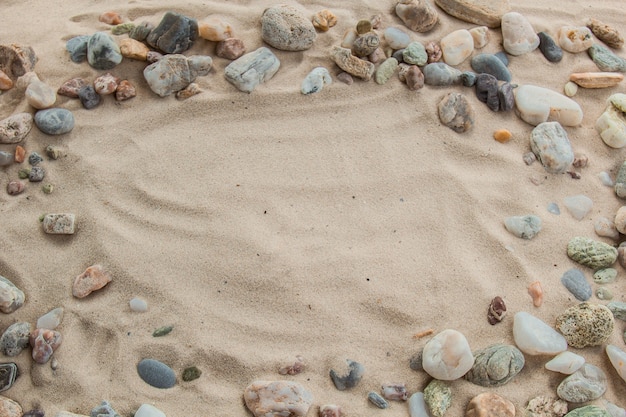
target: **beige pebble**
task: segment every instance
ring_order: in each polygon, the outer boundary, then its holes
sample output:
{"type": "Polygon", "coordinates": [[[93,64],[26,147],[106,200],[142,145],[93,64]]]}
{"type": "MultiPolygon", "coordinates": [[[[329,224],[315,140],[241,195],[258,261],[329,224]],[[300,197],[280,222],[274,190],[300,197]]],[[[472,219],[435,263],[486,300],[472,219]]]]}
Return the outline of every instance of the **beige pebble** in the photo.
{"type": "Polygon", "coordinates": [[[579,27],[571,26],[564,26],[560,28],[558,35],[558,42],[562,49],[572,53],[577,53],[585,51],[593,44],[593,37],[589,28],[583,26],[579,27]]]}
{"type": "Polygon", "coordinates": [[[375,71],[375,67],[373,63],[360,59],[352,54],[349,49],[336,46],[331,51],[331,59],[343,70],[354,76],[361,78],[367,81],[371,79],[375,71]]]}
{"type": "Polygon", "coordinates": [[[543,289],[540,281],[534,281],[529,285],[528,289],[528,293],[531,297],[533,301],[533,305],[536,307],[540,307],[542,305],[543,299],[543,289]]]}
{"type": "Polygon", "coordinates": [[[121,80],[115,92],[115,97],[117,101],[125,101],[136,96],[136,89],[133,84],[132,84],[127,80],[121,80]]]}
{"type": "Polygon", "coordinates": [[[569,97],[572,97],[577,93],[578,89],[578,84],[572,81],[569,81],[565,84],[564,89],[564,94],[569,97]]]}
{"type": "Polygon", "coordinates": [[[46,84],[36,79],[27,86],[25,94],[28,104],[37,109],[44,109],[52,107],[56,101],[57,98],[56,91],[46,84]]]}
{"type": "Polygon", "coordinates": [[[203,91],[199,86],[197,83],[190,83],[188,86],[181,90],[176,93],[176,98],[179,99],[186,99],[202,92],[203,91]]]}
{"type": "Polygon", "coordinates": [[[469,31],[472,36],[474,43],[474,48],[479,49],[485,47],[488,43],[490,39],[490,35],[489,30],[487,26],[481,26],[474,28],[470,29],[469,31]]]}
{"type": "Polygon", "coordinates": [[[490,393],[486,392],[475,396],[468,404],[465,415],[467,417],[514,417],[516,412],[514,404],[500,396],[494,393],[490,393]]]}
{"type": "Polygon", "coordinates": [[[0,396],[0,417],[22,417],[23,413],[22,406],[21,408],[20,404],[13,400],[3,396],[0,396]]]}
{"type": "Polygon", "coordinates": [[[625,234],[626,234],[626,206],[621,206],[618,210],[615,216],[614,223],[615,227],[620,233],[625,234]]]}
{"type": "Polygon", "coordinates": [[[233,36],[233,31],[232,26],[228,23],[216,17],[210,17],[198,23],[199,36],[204,39],[210,41],[216,41],[216,42],[225,40],[233,36]]]}
{"type": "Polygon", "coordinates": [[[147,55],[150,50],[145,44],[134,39],[130,38],[125,38],[120,41],[119,45],[121,53],[123,57],[143,61],[147,61],[147,55]]]}
{"type": "Polygon", "coordinates": [[[323,32],[329,31],[328,30],[337,24],[337,19],[335,15],[328,9],[324,9],[314,15],[312,22],[315,28],[323,32]]]}
{"type": "Polygon", "coordinates": [[[596,19],[591,18],[587,24],[587,26],[597,38],[604,42],[609,47],[618,49],[622,47],[624,43],[624,39],[617,30],[609,25],[602,22],[596,19]]]}
{"type": "Polygon", "coordinates": [[[614,86],[620,83],[624,78],[623,74],[612,72],[588,72],[584,73],[572,73],[569,80],[584,88],[605,88],[614,86]]]}
{"type": "Polygon", "coordinates": [[[110,25],[117,25],[123,23],[123,21],[119,13],[112,11],[107,11],[109,12],[102,13],[99,17],[99,21],[110,25]]]}
{"type": "Polygon", "coordinates": [[[97,264],[87,268],[83,273],[77,276],[73,283],[72,292],[73,296],[79,298],[83,298],[95,291],[100,289],[107,285],[112,279],[108,272],[105,271],[101,265],[97,264]]]}

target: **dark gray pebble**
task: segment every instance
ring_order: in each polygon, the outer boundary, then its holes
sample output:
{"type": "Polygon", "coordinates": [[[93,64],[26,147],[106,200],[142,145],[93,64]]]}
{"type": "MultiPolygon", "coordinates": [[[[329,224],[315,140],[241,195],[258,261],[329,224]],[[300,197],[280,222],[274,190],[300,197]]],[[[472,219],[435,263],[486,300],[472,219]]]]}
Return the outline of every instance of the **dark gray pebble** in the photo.
{"type": "Polygon", "coordinates": [[[43,157],[39,154],[36,152],[32,152],[29,156],[28,161],[30,165],[37,165],[41,162],[43,161],[43,157]]]}
{"type": "Polygon", "coordinates": [[[402,49],[396,50],[392,55],[393,58],[397,58],[395,59],[399,62],[397,63],[404,63],[404,58],[403,56],[404,48],[402,49]]]}
{"type": "Polygon", "coordinates": [[[169,367],[160,361],[152,359],[142,359],[137,366],[138,373],[142,380],[153,387],[165,389],[173,387],[176,383],[176,377],[174,371],[169,367]]]}
{"type": "Polygon", "coordinates": [[[0,392],[8,390],[12,386],[16,379],[19,374],[17,365],[12,362],[8,363],[0,363],[0,392]]]}
{"type": "Polygon", "coordinates": [[[513,87],[510,83],[506,82],[499,87],[498,92],[498,96],[500,107],[500,111],[509,111],[513,109],[515,104],[515,99],[513,91],[513,87]]]}
{"type": "Polygon", "coordinates": [[[196,20],[174,12],[166,12],[158,26],[152,30],[146,38],[146,42],[151,46],[169,54],[179,54],[189,49],[197,38],[199,34],[197,21],[196,20]]]}
{"type": "Polygon", "coordinates": [[[498,95],[498,81],[494,75],[483,73],[477,76],[476,86],[475,84],[477,98],[482,102],[487,104],[488,108],[493,111],[497,111],[500,109],[500,105],[498,95]]]}
{"type": "Polygon", "coordinates": [[[539,32],[538,36],[540,40],[539,48],[544,56],[548,61],[556,63],[561,61],[563,56],[563,51],[553,38],[545,32],[539,32]]]}
{"type": "Polygon", "coordinates": [[[377,393],[372,391],[373,392],[369,392],[368,397],[369,401],[377,407],[381,409],[385,409],[388,408],[388,403],[382,396],[377,393]]]}
{"type": "Polygon", "coordinates": [[[82,36],[77,36],[70,39],[66,42],[66,49],[70,55],[70,59],[74,62],[79,63],[84,61],[87,57],[87,48],[88,42],[91,36],[89,35],[80,35],[82,36]]]}
{"type": "Polygon", "coordinates": [[[24,417],[43,417],[45,416],[45,412],[42,410],[37,409],[33,409],[26,412],[21,416],[24,417]]]}
{"type": "Polygon", "coordinates": [[[330,376],[333,382],[337,389],[342,391],[351,388],[355,387],[360,381],[362,377],[365,370],[363,366],[357,362],[351,360],[347,360],[348,365],[349,369],[348,373],[342,376],[338,375],[334,370],[330,369],[330,376]]]}
{"type": "Polygon", "coordinates": [[[29,176],[28,178],[30,182],[40,182],[44,179],[45,175],[45,171],[42,167],[38,166],[34,166],[30,171],[29,176]]]}
{"type": "Polygon", "coordinates": [[[510,82],[512,78],[511,73],[504,63],[495,55],[489,54],[478,54],[471,59],[471,66],[474,71],[479,74],[484,73],[492,75],[497,79],[503,81],[510,82]]]}
{"type": "Polygon", "coordinates": [[[35,114],[35,123],[42,132],[51,135],[57,135],[70,132],[74,126],[74,116],[70,110],[59,108],[53,108],[49,109],[41,110],[35,114]]]}
{"type": "Polygon", "coordinates": [[[409,361],[409,365],[412,370],[417,371],[422,371],[423,369],[422,359],[423,355],[423,351],[420,351],[411,357],[409,361]]]}
{"type": "Polygon", "coordinates": [[[504,65],[508,67],[509,63],[509,60],[507,54],[503,51],[501,51],[493,55],[498,58],[504,65]]]}
{"type": "Polygon", "coordinates": [[[587,301],[592,295],[592,289],[590,285],[587,281],[582,271],[578,269],[574,268],[565,272],[561,278],[562,283],[574,296],[577,300],[582,301],[587,301]]]}
{"type": "Polygon", "coordinates": [[[31,324],[27,322],[18,322],[9,326],[4,332],[0,338],[0,350],[4,355],[12,357],[19,355],[29,344],[29,339],[32,328],[31,324]]]}
{"type": "Polygon", "coordinates": [[[102,32],[95,32],[89,39],[87,49],[87,58],[89,63],[93,68],[101,70],[107,70],[111,69],[117,65],[122,61],[122,56],[119,47],[113,38],[108,33],[102,32]]]}
{"type": "Polygon", "coordinates": [[[154,28],[154,25],[148,22],[142,22],[141,24],[136,26],[132,28],[129,34],[130,38],[143,42],[154,28]]]}
{"type": "Polygon", "coordinates": [[[461,79],[464,86],[468,87],[472,87],[476,84],[477,74],[473,72],[469,71],[464,71],[461,76],[461,79]]]}
{"type": "Polygon", "coordinates": [[[92,85],[88,85],[81,88],[78,93],[79,98],[82,104],[85,109],[90,109],[94,108],[100,104],[101,100],[101,96],[97,93],[92,85]]]}

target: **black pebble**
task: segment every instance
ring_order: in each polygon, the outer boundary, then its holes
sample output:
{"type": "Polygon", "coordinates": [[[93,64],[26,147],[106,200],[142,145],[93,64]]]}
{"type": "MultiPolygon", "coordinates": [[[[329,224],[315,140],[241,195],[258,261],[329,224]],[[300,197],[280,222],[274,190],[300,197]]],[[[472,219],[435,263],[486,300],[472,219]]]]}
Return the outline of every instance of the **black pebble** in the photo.
{"type": "Polygon", "coordinates": [[[542,53],[547,60],[555,63],[560,62],[563,56],[563,51],[557,44],[554,39],[544,32],[539,32],[538,34],[540,41],[539,48],[542,53]]]}
{"type": "Polygon", "coordinates": [[[78,93],[81,102],[85,109],[91,109],[99,105],[101,101],[101,96],[97,93],[92,85],[88,85],[81,88],[78,93]]]}
{"type": "Polygon", "coordinates": [[[492,75],[483,73],[478,75],[475,88],[476,88],[476,95],[478,99],[482,102],[486,103],[489,109],[493,111],[497,111],[500,109],[500,105],[498,95],[498,80],[492,75]]]}

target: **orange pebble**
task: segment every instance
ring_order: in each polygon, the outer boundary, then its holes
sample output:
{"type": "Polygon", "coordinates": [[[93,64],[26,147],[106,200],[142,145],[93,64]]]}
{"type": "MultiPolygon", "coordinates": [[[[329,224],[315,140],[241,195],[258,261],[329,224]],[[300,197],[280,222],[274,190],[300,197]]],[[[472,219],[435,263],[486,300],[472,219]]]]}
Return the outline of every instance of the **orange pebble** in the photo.
{"type": "Polygon", "coordinates": [[[13,81],[9,77],[6,73],[1,70],[0,71],[0,90],[7,90],[11,89],[14,85],[13,81]]]}
{"type": "Polygon", "coordinates": [[[113,25],[117,25],[123,23],[123,21],[121,17],[117,12],[110,11],[104,13],[99,16],[99,21],[108,24],[113,25]]]}
{"type": "Polygon", "coordinates": [[[25,148],[21,147],[23,146],[18,145],[15,150],[14,160],[18,163],[22,163],[25,159],[25,155],[26,153],[25,148]]]}
{"type": "Polygon", "coordinates": [[[509,131],[505,129],[499,129],[501,130],[496,130],[493,135],[495,140],[501,143],[505,143],[509,141],[512,137],[512,133],[509,131]]]}
{"type": "Polygon", "coordinates": [[[539,307],[542,305],[543,299],[543,291],[541,283],[539,281],[535,281],[529,285],[528,290],[529,295],[531,296],[533,300],[533,304],[535,307],[539,307]]]}

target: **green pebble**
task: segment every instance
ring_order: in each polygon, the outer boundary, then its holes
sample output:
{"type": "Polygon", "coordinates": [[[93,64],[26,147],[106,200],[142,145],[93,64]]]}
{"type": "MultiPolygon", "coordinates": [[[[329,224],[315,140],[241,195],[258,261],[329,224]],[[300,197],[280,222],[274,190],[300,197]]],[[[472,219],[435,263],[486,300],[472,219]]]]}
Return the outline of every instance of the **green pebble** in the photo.
{"type": "Polygon", "coordinates": [[[382,63],[380,65],[377,69],[375,75],[375,80],[377,84],[382,85],[386,83],[392,76],[396,71],[399,65],[397,60],[392,57],[387,59],[382,63]]]}
{"type": "Polygon", "coordinates": [[[611,417],[611,415],[605,410],[597,406],[593,405],[590,405],[578,408],[571,411],[564,416],[566,417],[611,417]]]}
{"type": "Polygon", "coordinates": [[[129,33],[135,28],[135,24],[130,22],[128,23],[123,23],[112,27],[110,32],[114,35],[120,35],[129,33]]]}
{"type": "Polygon", "coordinates": [[[448,384],[442,381],[434,379],[428,384],[424,390],[424,400],[428,406],[433,417],[442,417],[451,405],[452,392],[448,384]]]}
{"type": "Polygon", "coordinates": [[[614,282],[616,278],[618,273],[616,269],[612,268],[604,268],[606,269],[601,269],[597,271],[593,275],[593,279],[595,283],[600,284],[605,284],[614,282]]]}
{"type": "Polygon", "coordinates": [[[626,72],[626,60],[616,55],[609,49],[599,44],[593,44],[587,51],[591,58],[601,71],[610,72],[626,72]]]}
{"type": "Polygon", "coordinates": [[[159,337],[164,336],[168,334],[173,330],[173,326],[164,326],[154,330],[153,334],[153,337],[159,337]]]}
{"type": "Polygon", "coordinates": [[[567,255],[573,260],[583,265],[596,270],[610,267],[617,259],[617,249],[608,244],[585,237],[575,237],[569,241],[567,248],[567,255]]]}
{"type": "Polygon", "coordinates": [[[42,213],[39,217],[39,221],[42,222],[43,222],[46,216],[45,212],[43,215],[42,213]]]}
{"type": "Polygon", "coordinates": [[[53,184],[46,184],[42,186],[42,191],[46,194],[50,194],[53,192],[54,188],[53,184]]]}
{"type": "Polygon", "coordinates": [[[190,381],[197,379],[201,376],[202,372],[201,370],[194,366],[193,366],[185,369],[184,369],[182,377],[183,381],[189,382],[190,381]]]}
{"type": "Polygon", "coordinates": [[[21,179],[25,179],[29,178],[30,172],[31,170],[27,168],[23,168],[18,171],[18,177],[21,179]]]}
{"type": "Polygon", "coordinates": [[[623,321],[626,321],[626,302],[610,302],[607,306],[611,312],[612,312],[614,317],[623,321]]]}
{"type": "Polygon", "coordinates": [[[417,41],[413,41],[404,50],[402,54],[405,63],[410,64],[421,66],[425,66],[428,60],[428,55],[423,44],[417,41]]]}
{"type": "Polygon", "coordinates": [[[604,287],[601,287],[596,290],[596,296],[601,300],[610,300],[614,297],[612,293],[609,289],[604,287]]]}
{"type": "Polygon", "coordinates": [[[51,159],[56,160],[60,157],[61,151],[59,147],[51,145],[50,145],[46,147],[46,152],[47,156],[51,159]]]}

